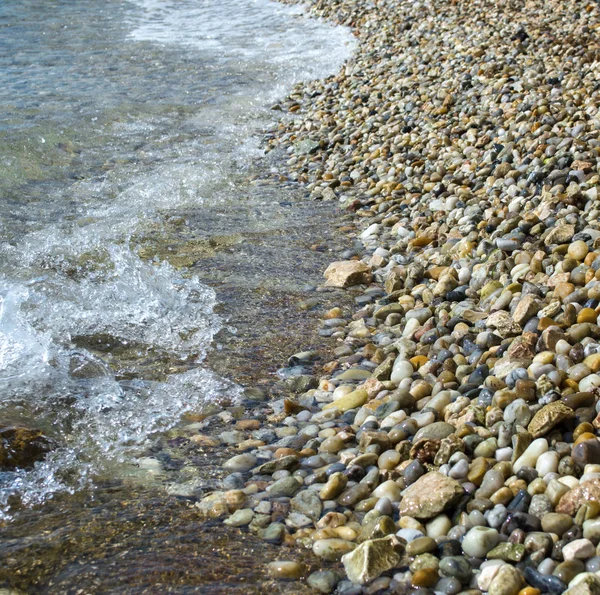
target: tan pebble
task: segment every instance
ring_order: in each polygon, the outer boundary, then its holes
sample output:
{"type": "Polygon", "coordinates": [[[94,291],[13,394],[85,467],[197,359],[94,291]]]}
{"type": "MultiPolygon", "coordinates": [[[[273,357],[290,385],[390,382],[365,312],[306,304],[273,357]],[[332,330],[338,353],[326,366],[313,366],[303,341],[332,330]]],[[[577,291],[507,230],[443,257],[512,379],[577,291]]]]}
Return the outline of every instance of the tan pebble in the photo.
{"type": "Polygon", "coordinates": [[[338,307],[334,307],[327,311],[323,317],[325,319],[334,319],[341,318],[343,317],[343,313],[342,309],[338,307]]]}
{"type": "Polygon", "coordinates": [[[267,566],[269,574],[275,578],[280,579],[299,579],[304,574],[305,570],[303,565],[294,561],[275,561],[268,564],[267,566]]]}
{"type": "Polygon", "coordinates": [[[295,449],[284,447],[282,447],[277,449],[274,453],[274,458],[278,459],[287,456],[297,456],[299,455],[298,451],[294,450],[295,449]]]}
{"type": "Polygon", "coordinates": [[[514,497],[513,492],[508,487],[504,486],[498,490],[490,496],[490,500],[496,505],[501,504],[505,505],[511,501],[514,497]]]}
{"type": "Polygon", "coordinates": [[[594,373],[600,371],[600,353],[596,353],[590,355],[584,359],[583,363],[591,369],[594,373]]]}
{"type": "Polygon", "coordinates": [[[568,255],[578,261],[583,260],[587,255],[589,251],[587,244],[583,240],[579,240],[570,244],[568,250],[568,255]]]}
{"type": "Polygon", "coordinates": [[[341,526],[334,529],[336,536],[345,540],[350,541],[354,541],[357,536],[357,532],[350,527],[346,526],[341,526]]]}
{"type": "Polygon", "coordinates": [[[530,495],[541,494],[545,493],[547,486],[546,482],[542,478],[538,477],[531,482],[527,488],[527,490],[530,495]]]}
{"type": "Polygon", "coordinates": [[[198,434],[191,437],[190,440],[195,443],[202,446],[210,446],[208,447],[217,446],[220,444],[220,440],[217,438],[205,435],[198,434]]]}

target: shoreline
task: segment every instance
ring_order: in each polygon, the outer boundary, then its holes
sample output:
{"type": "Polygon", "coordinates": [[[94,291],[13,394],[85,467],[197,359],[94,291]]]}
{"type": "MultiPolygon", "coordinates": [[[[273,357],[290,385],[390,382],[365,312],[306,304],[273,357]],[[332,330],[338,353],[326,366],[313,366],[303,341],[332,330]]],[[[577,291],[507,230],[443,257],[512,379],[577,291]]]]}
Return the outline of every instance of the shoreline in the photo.
{"type": "MultiPolygon", "coordinates": [[[[364,253],[327,271],[329,284],[361,289],[353,311],[332,308],[324,317],[323,329],[340,343],[316,378],[290,366],[290,398],[269,402],[272,414],[235,423],[244,430],[240,453],[226,461],[224,487],[196,504],[206,518],[221,518],[270,542],[310,548],[319,559],[341,560],[340,571],[326,570],[309,575],[308,585],[321,593],[489,593],[493,595],[581,594],[600,589],[600,442],[597,437],[599,370],[600,233],[598,92],[591,80],[600,76],[596,62],[600,49],[592,33],[600,27],[598,7],[564,2],[498,6],[459,2],[392,5],[341,1],[332,6],[314,3],[313,14],[353,27],[360,41],[355,55],[337,76],[298,85],[283,105],[291,115],[267,141],[290,154],[288,168],[316,199],[338,199],[354,214],[364,253]]],[[[274,578],[298,579],[306,573],[301,564],[277,560],[267,567],[274,578]]],[[[311,362],[309,353],[294,359],[294,365],[311,362]]]]}

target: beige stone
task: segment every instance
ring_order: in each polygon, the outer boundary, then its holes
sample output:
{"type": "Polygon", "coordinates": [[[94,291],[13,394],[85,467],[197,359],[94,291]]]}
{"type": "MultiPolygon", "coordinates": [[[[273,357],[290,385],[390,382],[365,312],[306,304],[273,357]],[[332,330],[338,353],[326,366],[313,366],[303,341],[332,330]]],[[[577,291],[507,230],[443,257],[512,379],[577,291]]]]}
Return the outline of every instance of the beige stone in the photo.
{"type": "Polygon", "coordinates": [[[504,338],[520,334],[522,331],[521,327],[515,321],[507,311],[500,310],[495,312],[489,316],[486,322],[486,327],[496,329],[499,335],[504,338]]]}
{"type": "Polygon", "coordinates": [[[456,481],[436,471],[430,471],[408,487],[404,493],[400,505],[400,514],[422,519],[432,518],[452,506],[464,492],[460,484],[456,481]]]}
{"type": "Polygon", "coordinates": [[[543,303],[535,295],[527,294],[518,303],[513,313],[513,318],[516,323],[521,326],[525,324],[531,317],[538,313],[543,306],[543,303]]]}
{"type": "Polygon", "coordinates": [[[368,540],[362,543],[351,552],[344,555],[342,561],[348,578],[354,583],[363,585],[373,580],[382,574],[398,565],[404,552],[404,547],[401,541],[393,534],[379,539],[368,540]]]}
{"type": "Polygon", "coordinates": [[[325,271],[324,275],[326,279],[326,285],[329,286],[345,288],[351,286],[366,283],[370,283],[372,279],[371,270],[368,265],[361,261],[350,260],[352,261],[337,261],[330,264],[325,271]]]}
{"type": "Polygon", "coordinates": [[[531,420],[527,429],[534,439],[541,437],[550,432],[550,430],[563,421],[574,417],[574,411],[569,407],[560,401],[555,401],[544,406],[537,412],[531,420]]]}

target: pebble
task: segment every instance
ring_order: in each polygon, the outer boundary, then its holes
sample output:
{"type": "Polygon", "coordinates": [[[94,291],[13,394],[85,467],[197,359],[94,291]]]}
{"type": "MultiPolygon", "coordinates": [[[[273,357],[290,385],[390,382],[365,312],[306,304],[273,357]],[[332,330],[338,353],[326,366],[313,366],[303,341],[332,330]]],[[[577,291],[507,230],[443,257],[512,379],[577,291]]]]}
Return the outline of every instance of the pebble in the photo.
{"type": "Polygon", "coordinates": [[[330,308],[323,316],[321,334],[332,337],[331,358],[313,372],[314,351],[299,351],[278,372],[291,394],[260,402],[260,409],[217,418],[236,427],[195,441],[226,449],[224,492],[208,494],[198,502],[198,511],[278,543],[311,548],[318,558],[361,560],[361,568],[344,567],[356,586],[325,569],[309,575],[308,584],[318,592],[360,593],[395,592],[531,595],[564,593],[572,581],[600,568],[596,552],[600,536],[600,399],[600,330],[597,325],[600,293],[598,92],[588,72],[599,49],[595,35],[600,19],[598,4],[558,0],[515,7],[445,2],[436,6],[342,0],[335,4],[312,1],[312,12],[353,28],[358,40],[354,57],[327,80],[300,83],[279,106],[288,116],[267,133],[266,148],[287,155],[286,177],[305,186],[313,198],[339,201],[351,245],[325,272],[326,291],[347,295],[355,306],[330,308]],[[386,538],[393,547],[376,549],[386,538]]]}
{"type": "Polygon", "coordinates": [[[303,565],[294,561],[274,561],[267,564],[267,568],[270,575],[277,579],[292,579],[297,580],[304,574],[305,570],[303,565]]]}

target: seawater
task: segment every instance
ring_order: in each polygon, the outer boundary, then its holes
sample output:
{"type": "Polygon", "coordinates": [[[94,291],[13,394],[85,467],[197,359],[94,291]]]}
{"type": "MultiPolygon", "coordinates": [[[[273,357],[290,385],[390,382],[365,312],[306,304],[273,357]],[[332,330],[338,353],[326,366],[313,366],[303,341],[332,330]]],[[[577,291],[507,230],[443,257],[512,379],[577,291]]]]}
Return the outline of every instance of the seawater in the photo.
{"type": "Polygon", "coordinates": [[[208,273],[188,253],[170,253],[169,231],[185,225],[185,213],[202,206],[207,212],[229,213],[233,225],[212,219],[195,223],[197,249],[217,229],[234,248],[245,223],[236,213],[262,212],[274,194],[241,196],[249,169],[261,158],[261,131],[275,119],[269,106],[290,91],[294,82],[333,74],[349,55],[353,46],[348,31],[305,18],[301,10],[263,0],[44,0],[4,0],[0,5],[0,396],[0,423],[40,428],[59,446],[32,469],[0,472],[0,518],[10,519],[15,505],[33,506],[60,492],[73,492],[89,485],[100,475],[113,475],[134,464],[151,434],[169,429],[182,415],[222,398],[235,399],[242,389],[202,365],[224,323],[208,273]]]}

